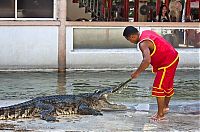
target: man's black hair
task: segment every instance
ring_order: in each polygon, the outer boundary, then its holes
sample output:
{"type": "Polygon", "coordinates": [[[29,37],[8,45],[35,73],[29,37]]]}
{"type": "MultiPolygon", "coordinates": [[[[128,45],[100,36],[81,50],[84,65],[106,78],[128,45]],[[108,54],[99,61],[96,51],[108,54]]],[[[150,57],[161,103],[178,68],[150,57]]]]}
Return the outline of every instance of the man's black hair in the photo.
{"type": "Polygon", "coordinates": [[[140,31],[136,30],[138,29],[132,26],[127,26],[124,30],[123,35],[126,39],[127,38],[132,34],[136,34],[140,31]]]}

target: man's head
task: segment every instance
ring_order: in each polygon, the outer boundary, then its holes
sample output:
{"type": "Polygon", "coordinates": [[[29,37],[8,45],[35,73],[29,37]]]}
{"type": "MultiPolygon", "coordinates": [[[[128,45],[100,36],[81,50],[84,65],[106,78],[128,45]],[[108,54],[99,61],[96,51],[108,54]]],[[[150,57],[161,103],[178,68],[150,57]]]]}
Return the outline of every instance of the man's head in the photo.
{"type": "Polygon", "coordinates": [[[126,39],[132,43],[138,43],[139,39],[139,32],[135,27],[131,26],[127,26],[124,30],[123,35],[126,39]]]}

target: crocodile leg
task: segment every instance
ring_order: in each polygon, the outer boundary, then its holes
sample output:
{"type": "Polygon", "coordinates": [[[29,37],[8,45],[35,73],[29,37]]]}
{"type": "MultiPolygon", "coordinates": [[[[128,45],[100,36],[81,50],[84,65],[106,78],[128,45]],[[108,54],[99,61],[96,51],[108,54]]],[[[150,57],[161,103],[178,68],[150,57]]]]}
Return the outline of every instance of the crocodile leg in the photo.
{"type": "Polygon", "coordinates": [[[36,104],[36,109],[37,107],[40,111],[40,118],[47,121],[57,121],[55,117],[51,116],[51,113],[56,109],[50,104],[46,104],[39,102],[36,104]]]}
{"type": "Polygon", "coordinates": [[[99,115],[103,115],[101,112],[92,108],[88,107],[89,106],[85,104],[81,104],[78,109],[78,113],[82,115],[95,115],[95,116],[99,115]]]}

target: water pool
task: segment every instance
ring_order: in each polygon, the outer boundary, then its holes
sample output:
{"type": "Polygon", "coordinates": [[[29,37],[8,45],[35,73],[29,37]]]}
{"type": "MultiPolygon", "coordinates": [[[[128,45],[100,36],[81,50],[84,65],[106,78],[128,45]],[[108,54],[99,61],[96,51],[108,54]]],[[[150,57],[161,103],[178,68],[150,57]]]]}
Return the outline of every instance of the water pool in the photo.
{"type": "MultiPolygon", "coordinates": [[[[151,97],[151,87],[153,83],[154,75],[149,71],[146,72],[142,73],[140,77],[132,81],[128,84],[128,88],[124,89],[121,93],[117,93],[110,97],[111,101],[125,104],[131,109],[125,112],[113,113],[112,112],[104,113],[104,117],[83,116],[85,117],[75,117],[71,119],[67,119],[68,126],[64,125],[66,123],[65,118],[62,119],[60,124],[46,124],[47,127],[42,126],[38,129],[45,130],[64,130],[94,130],[99,131],[103,130],[118,131],[123,131],[130,130],[128,131],[161,130],[169,131],[178,130],[182,131],[193,130],[199,130],[199,114],[195,115],[187,114],[187,110],[185,114],[177,112],[174,106],[174,114],[173,111],[168,115],[171,122],[165,123],[163,128],[160,124],[149,123],[148,117],[157,109],[146,111],[132,111],[131,108],[138,105],[145,106],[139,109],[145,109],[147,105],[151,104],[153,105],[157,104],[155,98],[151,97]],[[111,123],[110,127],[107,123],[111,123]],[[53,126],[53,129],[48,127],[53,126]]],[[[126,81],[130,77],[131,71],[124,70],[124,71],[113,70],[105,71],[88,71],[75,70],[71,71],[67,71],[66,74],[60,74],[56,72],[10,72],[0,71],[0,102],[2,105],[6,103],[10,105],[12,101],[25,100],[40,96],[60,94],[75,94],[87,92],[92,92],[96,89],[100,89],[106,87],[112,87],[117,85],[121,82],[126,81]]],[[[184,106],[195,104],[195,110],[199,110],[200,92],[200,87],[199,70],[178,70],[176,74],[174,86],[175,90],[175,94],[171,101],[171,105],[177,106],[178,105],[186,105],[184,106]]],[[[43,125],[44,121],[36,120],[29,120],[31,119],[20,122],[14,121],[8,122],[21,126],[21,128],[34,130],[38,128],[38,123],[43,125]]]]}

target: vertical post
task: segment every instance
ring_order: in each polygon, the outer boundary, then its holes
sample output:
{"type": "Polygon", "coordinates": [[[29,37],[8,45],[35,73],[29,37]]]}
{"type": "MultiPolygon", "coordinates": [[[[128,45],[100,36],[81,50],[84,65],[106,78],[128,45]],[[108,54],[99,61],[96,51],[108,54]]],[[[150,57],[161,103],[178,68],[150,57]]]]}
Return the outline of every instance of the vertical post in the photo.
{"type": "Polygon", "coordinates": [[[134,9],[134,22],[138,22],[138,18],[139,8],[139,0],[135,0],[134,9]]]}
{"type": "Polygon", "coordinates": [[[168,10],[169,8],[169,0],[165,0],[165,4],[167,8],[168,10]]]}
{"type": "Polygon", "coordinates": [[[179,17],[181,17],[181,21],[184,22],[185,22],[185,17],[186,19],[185,15],[186,17],[186,1],[188,0],[184,0],[184,3],[182,16],[179,17]]]}
{"type": "Polygon", "coordinates": [[[18,16],[17,15],[17,7],[18,9],[17,4],[17,0],[15,0],[15,5],[14,3],[15,7],[14,5],[15,9],[15,16],[14,14],[16,20],[18,16]]]}
{"type": "Polygon", "coordinates": [[[124,11],[123,12],[125,20],[128,21],[129,9],[129,0],[124,0],[124,11]]]}
{"type": "Polygon", "coordinates": [[[156,16],[159,15],[160,8],[161,2],[161,0],[156,0],[156,16]]]}
{"type": "Polygon", "coordinates": [[[186,18],[190,18],[191,9],[190,6],[190,0],[187,0],[186,3],[186,18]]]}
{"type": "Polygon", "coordinates": [[[96,16],[100,17],[99,16],[100,14],[99,13],[99,0],[97,0],[96,5],[96,16]]]}
{"type": "Polygon", "coordinates": [[[187,48],[188,46],[188,44],[186,38],[186,30],[184,28],[184,43],[183,41],[184,45],[186,45],[187,48]]]}
{"type": "Polygon", "coordinates": [[[109,21],[111,18],[111,14],[112,4],[112,0],[108,0],[108,17],[109,21]]]}
{"type": "Polygon", "coordinates": [[[66,18],[66,11],[67,5],[66,0],[60,0],[59,5],[59,16],[60,24],[59,28],[58,41],[58,72],[65,72],[66,70],[66,30],[65,26],[66,18]]]}
{"type": "Polygon", "coordinates": [[[102,0],[101,7],[101,12],[103,16],[104,19],[105,17],[105,10],[106,0],[102,0]]]}
{"type": "Polygon", "coordinates": [[[200,0],[199,2],[199,23],[200,21],[200,0]]]}
{"type": "Polygon", "coordinates": [[[153,21],[153,10],[152,6],[153,0],[150,0],[151,5],[150,10],[150,21],[153,21]]]}

